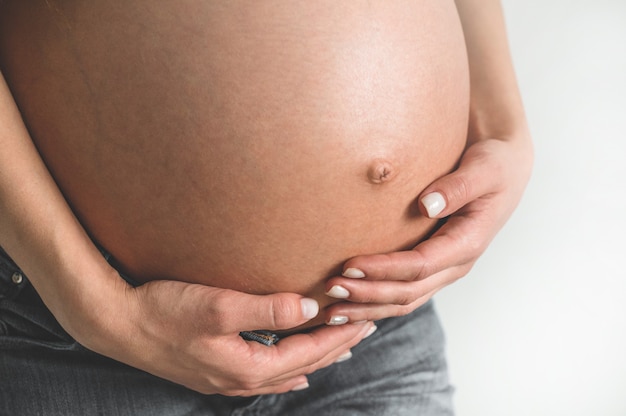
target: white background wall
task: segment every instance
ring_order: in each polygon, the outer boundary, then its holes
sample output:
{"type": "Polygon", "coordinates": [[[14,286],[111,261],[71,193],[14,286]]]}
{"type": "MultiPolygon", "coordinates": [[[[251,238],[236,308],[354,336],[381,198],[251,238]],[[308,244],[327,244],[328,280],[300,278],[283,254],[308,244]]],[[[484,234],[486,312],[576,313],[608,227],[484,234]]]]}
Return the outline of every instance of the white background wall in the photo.
{"type": "Polygon", "coordinates": [[[451,376],[457,388],[456,401],[458,416],[626,416],[626,0],[504,0],[511,46],[536,148],[536,161],[533,178],[521,206],[471,273],[437,295],[438,308],[447,331],[451,376]]]}

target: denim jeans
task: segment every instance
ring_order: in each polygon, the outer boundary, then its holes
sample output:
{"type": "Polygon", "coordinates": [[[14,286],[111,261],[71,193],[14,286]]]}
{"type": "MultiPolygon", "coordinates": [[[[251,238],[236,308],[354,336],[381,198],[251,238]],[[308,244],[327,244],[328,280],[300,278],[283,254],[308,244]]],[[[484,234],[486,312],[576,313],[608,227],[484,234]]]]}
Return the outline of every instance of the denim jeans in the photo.
{"type": "Polygon", "coordinates": [[[318,415],[435,416],[452,415],[452,389],[448,380],[443,345],[443,333],[431,301],[407,316],[377,321],[378,330],[354,348],[351,359],[318,371],[309,376],[310,388],[301,391],[245,398],[200,394],[87,350],[70,337],[60,326],[16,265],[0,249],[0,415],[135,415],[162,415],[166,416],[187,415],[318,415]]]}

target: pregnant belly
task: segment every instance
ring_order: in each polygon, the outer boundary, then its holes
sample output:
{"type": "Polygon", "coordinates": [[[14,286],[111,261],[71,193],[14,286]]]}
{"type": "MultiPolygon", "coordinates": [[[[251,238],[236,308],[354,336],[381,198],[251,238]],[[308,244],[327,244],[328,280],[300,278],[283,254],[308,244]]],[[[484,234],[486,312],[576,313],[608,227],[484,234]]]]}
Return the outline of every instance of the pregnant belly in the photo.
{"type": "Polygon", "coordinates": [[[258,293],[293,291],[318,298],[325,305],[322,281],[340,270],[341,264],[351,256],[410,248],[432,229],[434,222],[418,214],[416,197],[425,186],[454,167],[465,145],[468,111],[468,74],[462,33],[452,1],[371,2],[249,2],[205,2],[95,1],[87,2],[34,2],[8,1],[0,3],[0,64],[38,149],[77,216],[91,235],[117,258],[123,271],[140,281],[168,278],[258,293]]]}

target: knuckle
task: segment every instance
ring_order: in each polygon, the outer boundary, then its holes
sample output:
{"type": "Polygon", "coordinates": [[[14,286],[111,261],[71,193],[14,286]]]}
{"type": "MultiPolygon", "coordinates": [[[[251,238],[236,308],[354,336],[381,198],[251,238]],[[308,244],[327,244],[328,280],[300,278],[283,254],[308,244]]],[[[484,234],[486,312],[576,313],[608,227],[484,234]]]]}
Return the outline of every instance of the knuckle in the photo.
{"type": "Polygon", "coordinates": [[[368,290],[364,290],[363,292],[358,291],[360,292],[353,291],[352,294],[352,299],[357,300],[362,303],[372,303],[374,300],[372,291],[368,290]]]}
{"type": "MultiPolygon", "coordinates": [[[[397,268],[397,262],[393,253],[382,253],[378,254],[367,256],[366,272],[367,278],[378,280],[384,280],[393,279],[397,268]]],[[[360,264],[356,267],[362,266],[360,264]]]]}
{"type": "Polygon", "coordinates": [[[240,396],[242,392],[251,391],[259,388],[261,384],[261,380],[256,375],[252,373],[241,372],[238,374],[233,376],[229,384],[229,390],[232,392],[237,392],[240,396]]]}
{"type": "Polygon", "coordinates": [[[413,281],[423,280],[425,278],[435,273],[436,269],[435,265],[431,262],[427,261],[424,261],[419,264],[414,272],[413,281]]]}
{"type": "Polygon", "coordinates": [[[248,396],[252,394],[251,393],[250,390],[242,387],[231,387],[220,390],[219,394],[222,395],[232,397],[248,396]]]}
{"type": "Polygon", "coordinates": [[[380,258],[379,262],[382,268],[381,274],[384,280],[393,279],[395,274],[396,264],[394,257],[390,254],[380,254],[379,257],[380,258]]]}
{"type": "Polygon", "coordinates": [[[465,248],[466,256],[466,261],[470,261],[479,257],[486,249],[488,243],[478,236],[471,235],[467,235],[463,240],[462,244],[465,248]]]}
{"type": "Polygon", "coordinates": [[[211,329],[217,333],[225,333],[230,325],[229,318],[229,314],[225,312],[228,310],[227,299],[223,294],[219,294],[214,297],[211,301],[211,308],[207,318],[211,321],[211,329]]]}
{"type": "Polygon", "coordinates": [[[250,379],[246,380],[242,380],[239,384],[240,388],[240,390],[249,391],[259,388],[259,383],[250,379]]]}
{"type": "Polygon", "coordinates": [[[299,302],[294,302],[291,297],[282,296],[273,298],[270,304],[270,318],[275,328],[288,328],[293,326],[294,321],[298,321],[301,315],[299,302]]]}
{"type": "Polygon", "coordinates": [[[411,304],[408,304],[397,308],[395,317],[396,316],[404,316],[412,312],[414,309],[411,304]]]}
{"type": "Polygon", "coordinates": [[[409,280],[414,281],[421,280],[433,274],[438,270],[436,264],[429,260],[429,258],[416,249],[417,250],[412,250],[411,257],[412,255],[411,269],[412,273],[409,280]]]}
{"type": "Polygon", "coordinates": [[[460,204],[464,201],[468,200],[472,194],[471,192],[472,188],[472,184],[468,177],[459,174],[450,177],[450,187],[447,193],[448,198],[451,203],[455,205],[460,204]]]}
{"type": "Polygon", "coordinates": [[[469,273],[473,266],[475,262],[473,261],[469,261],[471,262],[466,263],[459,268],[458,271],[456,278],[453,280],[455,281],[461,278],[466,276],[469,273]]]}
{"type": "Polygon", "coordinates": [[[415,299],[414,295],[411,293],[402,293],[396,302],[397,305],[401,305],[403,306],[408,305],[414,301],[415,299]]]}
{"type": "Polygon", "coordinates": [[[409,250],[411,251],[380,254],[379,266],[380,268],[379,272],[383,280],[415,280],[425,276],[426,269],[425,268],[428,264],[425,260],[423,254],[416,250],[409,250]]]}
{"type": "Polygon", "coordinates": [[[396,304],[400,306],[400,307],[404,307],[413,304],[416,300],[422,296],[424,291],[419,289],[419,287],[411,286],[405,288],[397,300],[396,304]]]}
{"type": "Polygon", "coordinates": [[[211,312],[207,318],[209,324],[213,332],[220,334],[224,334],[229,332],[233,325],[232,314],[227,312],[233,307],[228,305],[231,303],[226,294],[222,293],[217,295],[212,299],[211,306],[211,312]]]}
{"type": "Polygon", "coordinates": [[[224,291],[220,291],[213,294],[210,305],[212,313],[219,313],[227,309],[227,303],[228,299],[224,291]]]}

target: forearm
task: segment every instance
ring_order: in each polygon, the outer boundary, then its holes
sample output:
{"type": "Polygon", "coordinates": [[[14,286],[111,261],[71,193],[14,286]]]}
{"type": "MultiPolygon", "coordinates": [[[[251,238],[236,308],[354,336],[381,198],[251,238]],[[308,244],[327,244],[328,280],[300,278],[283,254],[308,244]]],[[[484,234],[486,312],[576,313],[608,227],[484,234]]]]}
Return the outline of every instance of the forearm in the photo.
{"type": "Polygon", "coordinates": [[[455,0],[465,35],[470,71],[470,83],[471,87],[469,138],[470,143],[489,138],[507,140],[523,136],[528,138],[525,114],[510,54],[502,8],[499,0],[455,0]]]}
{"type": "Polygon", "coordinates": [[[73,327],[69,314],[90,308],[97,308],[92,296],[104,296],[114,285],[114,275],[77,221],[36,150],[3,77],[0,77],[0,167],[0,244],[20,266],[59,321],[75,337],[79,329],[73,327]]]}

